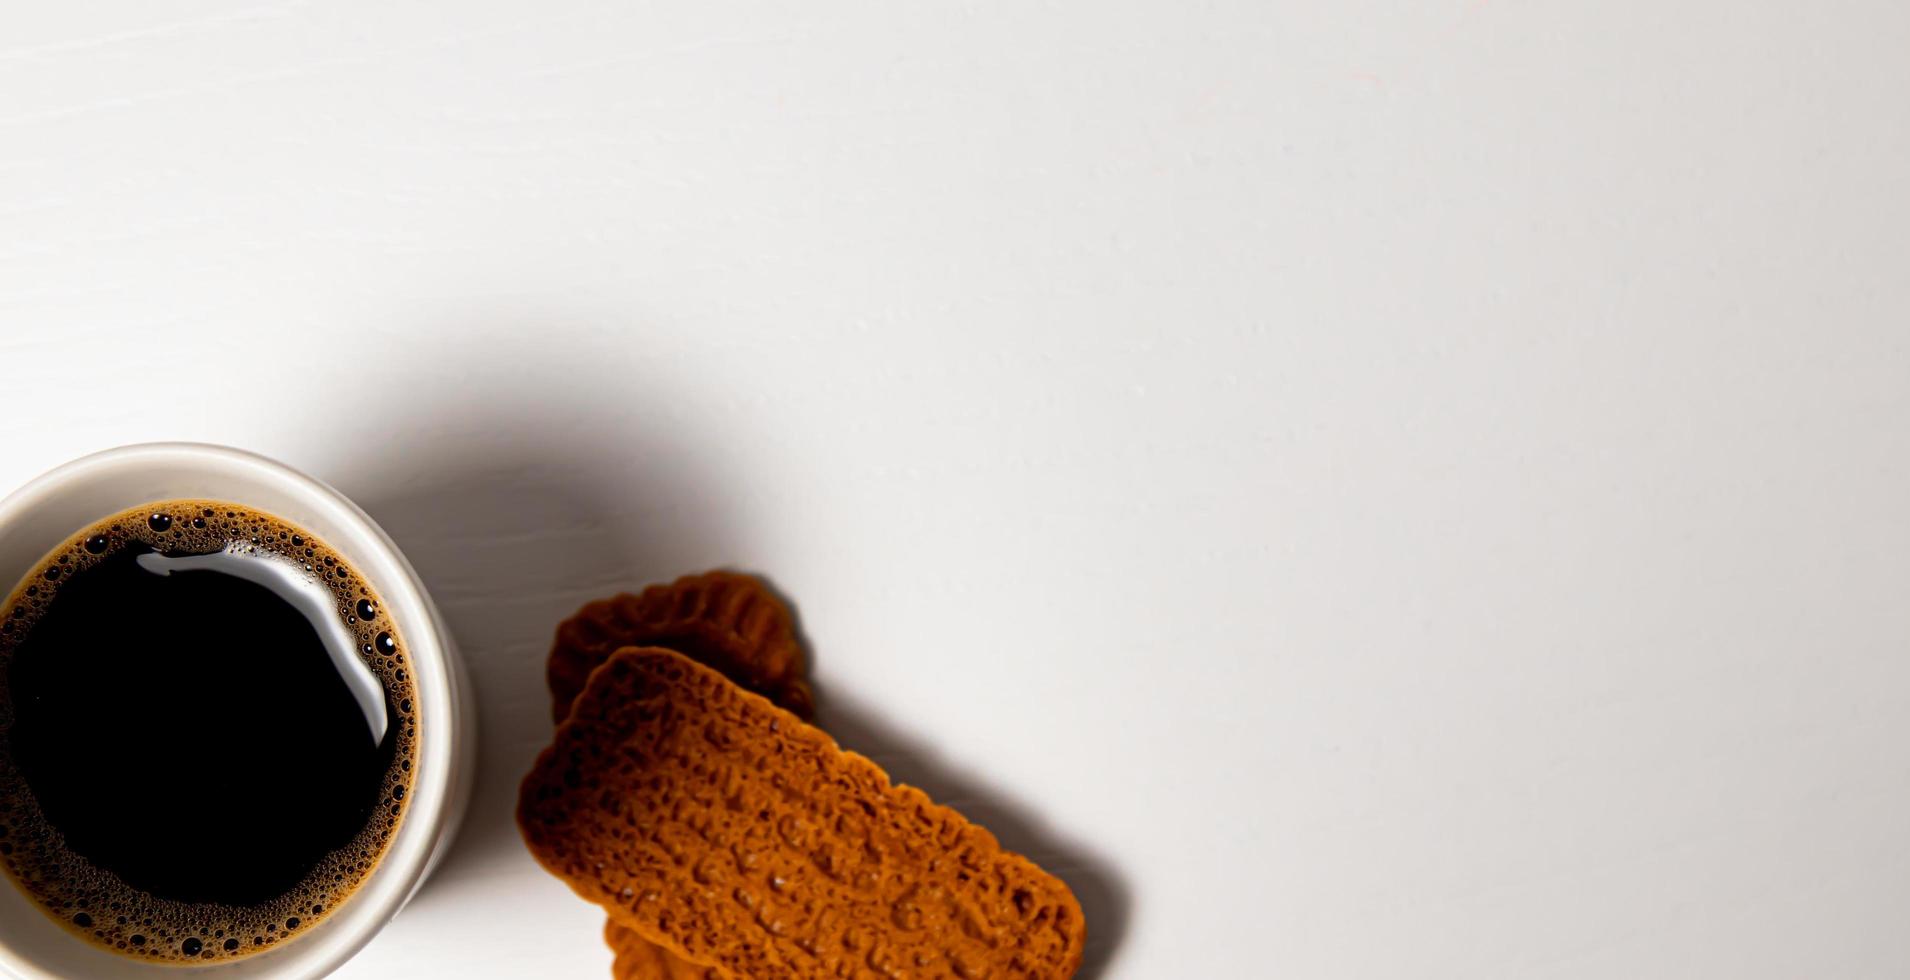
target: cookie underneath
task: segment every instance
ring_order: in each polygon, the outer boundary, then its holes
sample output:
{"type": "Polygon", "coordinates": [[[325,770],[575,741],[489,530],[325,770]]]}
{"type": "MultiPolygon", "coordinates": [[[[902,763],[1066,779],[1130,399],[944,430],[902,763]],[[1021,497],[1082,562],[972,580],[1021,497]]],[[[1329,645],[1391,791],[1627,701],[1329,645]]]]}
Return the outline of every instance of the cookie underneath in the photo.
{"type": "Polygon", "coordinates": [[[590,603],[559,625],[547,663],[547,682],[552,695],[552,720],[561,722],[590,674],[616,650],[628,646],[655,646],[676,650],[808,718],[814,701],[805,675],[806,663],[789,608],[758,579],[737,572],[711,571],[590,603]]]}

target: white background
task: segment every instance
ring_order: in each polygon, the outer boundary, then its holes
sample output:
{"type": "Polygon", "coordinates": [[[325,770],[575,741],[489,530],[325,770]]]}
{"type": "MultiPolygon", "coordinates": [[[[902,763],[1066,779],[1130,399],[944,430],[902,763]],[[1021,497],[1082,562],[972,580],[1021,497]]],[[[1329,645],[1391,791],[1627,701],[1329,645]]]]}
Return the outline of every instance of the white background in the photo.
{"type": "Polygon", "coordinates": [[[831,729],[1065,876],[1089,910],[1091,977],[1900,978],[1910,971],[1910,274],[1910,9],[1898,2],[970,3],[206,3],[14,4],[0,24],[0,487],[90,450],[147,439],[214,439],[275,455],[337,484],[385,523],[427,577],[475,667],[488,725],[469,835],[418,900],[341,977],[604,977],[599,915],[533,866],[508,822],[515,782],[548,734],[540,662],[554,622],[588,597],[720,564],[766,572],[799,603],[831,729]]]}

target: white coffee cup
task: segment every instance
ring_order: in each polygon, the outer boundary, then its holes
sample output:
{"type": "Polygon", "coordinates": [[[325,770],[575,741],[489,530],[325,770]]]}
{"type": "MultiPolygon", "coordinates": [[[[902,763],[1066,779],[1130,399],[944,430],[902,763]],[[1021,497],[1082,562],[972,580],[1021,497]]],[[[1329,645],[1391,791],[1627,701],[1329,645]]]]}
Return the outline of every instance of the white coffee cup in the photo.
{"type": "Polygon", "coordinates": [[[185,966],[140,961],[108,952],[75,936],[34,904],[3,872],[0,887],[0,973],[27,980],[85,977],[100,980],[193,976],[238,980],[323,977],[355,954],[403,907],[450,845],[468,799],[475,756],[474,698],[451,638],[418,576],[388,536],[358,507],[325,483],[261,456],[221,446],[181,443],[156,443],[117,448],[88,456],[47,472],[0,502],[0,590],[10,590],[50,551],[96,520],[148,502],[186,497],[228,501],[289,520],[330,545],[367,579],[406,639],[419,707],[418,754],[409,810],[380,862],[353,894],[316,925],[292,941],[240,959],[185,966]]]}

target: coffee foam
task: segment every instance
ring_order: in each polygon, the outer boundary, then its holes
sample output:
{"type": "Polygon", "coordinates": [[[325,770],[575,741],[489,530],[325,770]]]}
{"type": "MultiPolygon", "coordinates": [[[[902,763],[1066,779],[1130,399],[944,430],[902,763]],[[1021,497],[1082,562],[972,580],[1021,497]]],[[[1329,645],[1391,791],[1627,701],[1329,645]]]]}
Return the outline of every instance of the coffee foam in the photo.
{"type": "Polygon", "coordinates": [[[354,892],[382,857],[404,816],[416,759],[417,695],[407,667],[404,640],[369,584],[334,551],[308,532],[279,519],[231,503],[207,500],[167,500],[126,510],[82,530],[43,559],[0,606],[0,864],[50,916],[90,942],[136,958],[184,963],[234,958],[278,946],[312,928],[354,892]],[[384,691],[395,747],[373,816],[348,844],[330,853],[294,888],[271,901],[243,906],[167,900],[137,889],[71,850],[47,819],[14,762],[7,738],[14,717],[7,673],[16,647],[52,604],[61,583],[121,550],[142,545],[171,554],[201,554],[236,548],[267,552],[291,563],[327,590],[364,666],[384,691]]]}

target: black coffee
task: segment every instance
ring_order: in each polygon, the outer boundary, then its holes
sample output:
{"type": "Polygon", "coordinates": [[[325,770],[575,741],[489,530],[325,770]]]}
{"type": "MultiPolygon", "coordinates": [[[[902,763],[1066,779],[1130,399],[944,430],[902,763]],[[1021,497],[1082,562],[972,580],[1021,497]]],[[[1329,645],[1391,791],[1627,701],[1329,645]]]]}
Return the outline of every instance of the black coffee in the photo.
{"type": "Polygon", "coordinates": [[[245,956],[308,929],[356,888],[380,857],[402,818],[413,765],[417,715],[402,642],[369,585],[334,552],[302,530],[262,513],[213,501],[166,501],[123,513],[78,533],[15,589],[0,616],[0,855],[14,879],[52,915],[95,942],[145,959],[199,960],[245,956]]]}

